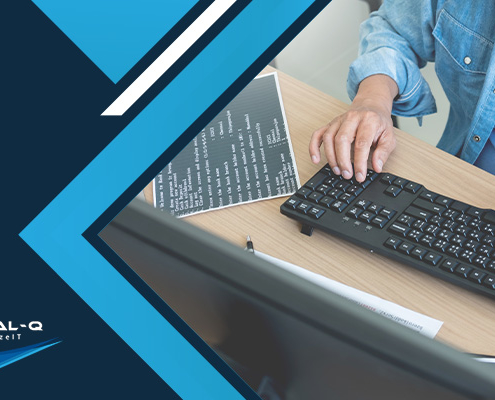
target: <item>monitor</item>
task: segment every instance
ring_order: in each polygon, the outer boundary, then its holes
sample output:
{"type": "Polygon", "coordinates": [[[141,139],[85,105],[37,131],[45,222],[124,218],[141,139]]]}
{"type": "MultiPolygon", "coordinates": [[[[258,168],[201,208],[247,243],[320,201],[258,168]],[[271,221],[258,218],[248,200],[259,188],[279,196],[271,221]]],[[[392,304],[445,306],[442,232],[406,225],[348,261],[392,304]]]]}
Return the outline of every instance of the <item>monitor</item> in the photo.
{"type": "Polygon", "coordinates": [[[480,363],[462,353],[389,320],[251,254],[182,220],[155,209],[141,200],[133,200],[99,235],[170,307],[256,391],[264,391],[266,399],[429,399],[442,400],[495,398],[495,367],[480,363]]]}

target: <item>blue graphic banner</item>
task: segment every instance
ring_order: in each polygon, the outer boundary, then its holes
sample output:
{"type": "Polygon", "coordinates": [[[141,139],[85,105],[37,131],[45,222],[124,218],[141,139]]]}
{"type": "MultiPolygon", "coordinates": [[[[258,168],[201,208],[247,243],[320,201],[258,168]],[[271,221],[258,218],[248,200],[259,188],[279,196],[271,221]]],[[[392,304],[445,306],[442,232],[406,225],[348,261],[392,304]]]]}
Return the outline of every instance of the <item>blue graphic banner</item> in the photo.
{"type": "MultiPolygon", "coordinates": [[[[18,4],[15,10],[28,21],[23,29],[38,27],[40,31],[16,36],[20,42],[12,45],[12,58],[20,60],[17,77],[10,85],[12,103],[24,93],[31,93],[23,104],[32,118],[22,119],[25,110],[13,110],[6,124],[9,131],[22,131],[24,138],[12,136],[12,147],[20,150],[17,158],[18,175],[7,182],[20,193],[31,194],[11,203],[19,210],[8,226],[26,242],[12,238],[11,255],[20,268],[7,272],[11,281],[20,283],[11,287],[16,306],[23,313],[35,308],[56,326],[64,345],[52,349],[54,356],[45,358],[47,364],[59,357],[76,368],[76,375],[60,369],[68,385],[83,379],[103,383],[106,378],[97,371],[113,371],[107,378],[109,386],[116,390],[112,382],[122,382],[118,390],[128,394],[134,390],[130,381],[120,379],[125,372],[119,357],[126,357],[129,367],[146,382],[146,391],[166,393],[166,398],[201,399],[229,399],[256,398],[255,393],[227,368],[219,370],[219,361],[202,345],[187,339],[177,324],[171,324],[167,307],[159,310],[136,288],[136,283],[114,268],[91,244],[95,222],[101,227],[110,221],[167,162],[198,133],[329,1],[303,0],[258,0],[234,2],[211,26],[139,99],[122,117],[105,117],[100,114],[120,96],[131,83],[216,1],[88,1],[37,0],[18,4]],[[111,356],[97,362],[106,352],[111,356]],[[54,350],[65,347],[64,355],[54,350]],[[19,92],[18,81],[24,89],[19,92]]],[[[28,358],[1,369],[15,377],[22,363],[28,368],[28,358]]]]}

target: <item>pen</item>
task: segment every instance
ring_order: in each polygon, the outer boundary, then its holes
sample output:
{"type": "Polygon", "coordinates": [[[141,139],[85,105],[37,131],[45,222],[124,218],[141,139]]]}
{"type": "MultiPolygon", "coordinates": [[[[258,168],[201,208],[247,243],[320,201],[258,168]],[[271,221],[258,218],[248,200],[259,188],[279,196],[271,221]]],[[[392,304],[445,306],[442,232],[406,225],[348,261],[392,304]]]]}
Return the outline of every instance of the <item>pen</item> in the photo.
{"type": "Polygon", "coordinates": [[[249,252],[254,254],[254,249],[253,244],[249,235],[247,237],[246,250],[249,252]]]}

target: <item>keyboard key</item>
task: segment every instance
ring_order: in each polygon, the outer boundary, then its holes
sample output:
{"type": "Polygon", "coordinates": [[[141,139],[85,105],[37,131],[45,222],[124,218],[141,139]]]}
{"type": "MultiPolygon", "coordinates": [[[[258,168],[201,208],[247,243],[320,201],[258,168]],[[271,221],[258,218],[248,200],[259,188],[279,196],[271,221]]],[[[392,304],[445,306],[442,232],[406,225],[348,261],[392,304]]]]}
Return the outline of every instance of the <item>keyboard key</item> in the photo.
{"type": "Polygon", "coordinates": [[[466,225],[470,228],[477,230],[479,229],[481,224],[481,220],[477,219],[473,219],[466,225]]]}
{"type": "Polygon", "coordinates": [[[320,170],[323,172],[327,174],[328,175],[332,175],[333,173],[333,172],[330,167],[329,164],[327,164],[320,170]]]}
{"type": "Polygon", "coordinates": [[[404,189],[409,192],[414,194],[418,192],[422,187],[423,186],[414,182],[409,182],[405,187],[404,189]]]}
{"type": "MultiPolygon", "coordinates": [[[[467,210],[467,214],[471,216],[476,218],[480,218],[483,213],[483,211],[482,210],[475,207],[471,207],[467,210]]],[[[487,222],[489,222],[488,220],[487,222]]]]}
{"type": "Polygon", "coordinates": [[[470,240],[468,240],[463,246],[463,248],[470,250],[471,250],[474,252],[476,252],[476,250],[480,244],[476,240],[472,239],[470,240]]]}
{"type": "Polygon", "coordinates": [[[462,264],[460,265],[459,265],[455,268],[454,273],[459,276],[461,276],[467,278],[472,270],[472,268],[462,264]]]}
{"type": "Polygon", "coordinates": [[[455,227],[457,227],[457,223],[451,220],[448,220],[443,222],[442,221],[441,226],[442,228],[448,230],[452,232],[454,231],[455,227]]]}
{"type": "Polygon", "coordinates": [[[370,206],[372,203],[369,201],[365,199],[360,199],[354,204],[357,206],[363,209],[364,210],[366,210],[368,206],[370,206]]]}
{"type": "Polygon", "coordinates": [[[427,190],[424,190],[420,195],[421,198],[426,200],[430,202],[433,202],[436,198],[438,195],[435,193],[431,192],[427,190]]]}
{"type": "Polygon", "coordinates": [[[388,196],[395,197],[402,191],[402,189],[396,186],[391,185],[386,189],[384,193],[388,195],[388,196]]]}
{"type": "Polygon", "coordinates": [[[312,192],[311,190],[305,187],[301,187],[296,193],[296,195],[304,199],[307,199],[308,197],[312,192]]]}
{"type": "Polygon", "coordinates": [[[443,262],[440,266],[441,269],[451,272],[455,272],[454,271],[458,264],[457,262],[451,259],[447,259],[443,261],[443,262]]]}
{"type": "Polygon", "coordinates": [[[383,183],[389,184],[389,185],[394,181],[396,177],[394,175],[390,174],[384,174],[380,181],[383,183]]]}
{"type": "Polygon", "coordinates": [[[483,221],[491,224],[495,224],[495,211],[490,211],[490,210],[488,211],[482,215],[482,219],[483,221]]]}
{"type": "Polygon", "coordinates": [[[348,193],[343,193],[339,198],[339,200],[343,201],[348,204],[354,200],[355,198],[356,197],[348,193]]]}
{"type": "Polygon", "coordinates": [[[322,184],[317,187],[316,191],[321,193],[325,195],[328,191],[332,189],[333,188],[329,185],[325,184],[322,184]]]}
{"type": "Polygon", "coordinates": [[[404,214],[397,218],[397,222],[398,222],[404,225],[411,226],[415,221],[415,219],[408,215],[404,214]]]}
{"type": "Polygon", "coordinates": [[[354,195],[357,196],[363,192],[363,188],[360,187],[355,185],[352,185],[346,189],[346,192],[354,195]]]}
{"type": "Polygon", "coordinates": [[[367,170],[366,180],[373,181],[378,177],[378,173],[370,169],[367,170]]]}
{"type": "Polygon", "coordinates": [[[439,215],[434,215],[429,221],[430,224],[435,224],[439,226],[446,220],[439,215]]]}
{"type": "Polygon", "coordinates": [[[388,219],[384,219],[386,218],[379,216],[377,216],[371,220],[371,224],[380,228],[383,228],[388,221],[388,219]]]}
{"type": "Polygon", "coordinates": [[[436,240],[434,236],[430,235],[425,235],[420,239],[420,243],[427,246],[431,247],[435,241],[436,240]]]}
{"type": "Polygon", "coordinates": [[[439,196],[433,201],[436,203],[442,205],[446,207],[450,207],[448,206],[453,203],[453,200],[444,196],[439,196]]]}
{"type": "Polygon", "coordinates": [[[449,242],[452,243],[457,244],[457,245],[462,247],[462,245],[466,240],[467,239],[463,236],[458,234],[456,234],[450,238],[449,242]]]}
{"type": "Polygon", "coordinates": [[[427,224],[427,222],[423,220],[418,220],[411,226],[415,229],[422,231],[426,228],[427,224]]]}
{"type": "Polygon", "coordinates": [[[427,254],[428,250],[425,249],[420,247],[415,247],[410,253],[410,255],[414,258],[421,260],[423,259],[426,254],[427,254]]]}
{"type": "Polygon", "coordinates": [[[413,206],[409,206],[404,212],[418,219],[421,219],[427,221],[433,215],[426,211],[425,211],[413,206]]]}
{"type": "Polygon", "coordinates": [[[370,222],[372,218],[376,217],[374,216],[376,215],[368,211],[364,211],[359,215],[358,219],[359,219],[365,222],[370,222]]]}
{"type": "Polygon", "coordinates": [[[427,263],[434,266],[438,264],[441,260],[442,258],[443,257],[439,255],[431,252],[428,253],[427,253],[423,260],[427,263]]]}
{"type": "Polygon", "coordinates": [[[481,241],[481,243],[488,245],[492,247],[495,247],[495,237],[486,235],[481,241]]]}
{"type": "Polygon", "coordinates": [[[350,217],[355,218],[356,218],[357,220],[358,216],[364,211],[359,208],[355,206],[348,211],[347,211],[346,215],[350,217]]]}
{"type": "Polygon", "coordinates": [[[429,225],[425,230],[425,232],[433,236],[435,236],[441,231],[439,227],[435,225],[429,225]]]}
{"type": "Polygon", "coordinates": [[[384,245],[385,246],[394,250],[398,248],[398,247],[402,242],[403,241],[393,236],[388,238],[384,245]]]}
{"type": "Polygon", "coordinates": [[[394,183],[392,184],[401,188],[403,188],[410,182],[402,178],[398,177],[391,183],[394,183]]]}
{"type": "Polygon", "coordinates": [[[319,172],[321,173],[318,173],[312,178],[307,182],[306,182],[305,186],[311,189],[311,190],[315,190],[328,176],[329,175],[319,172]]]}
{"type": "Polygon", "coordinates": [[[445,252],[446,248],[449,247],[449,243],[447,241],[443,240],[438,240],[434,242],[432,248],[439,252],[445,252]]]}
{"type": "Polygon", "coordinates": [[[455,218],[454,217],[455,222],[460,223],[458,224],[467,225],[471,220],[471,216],[470,218],[467,214],[464,214],[460,215],[455,218]]]}
{"type": "Polygon", "coordinates": [[[328,207],[334,202],[334,199],[331,198],[327,196],[325,196],[320,200],[319,204],[323,206],[328,207]]]}
{"type": "Polygon", "coordinates": [[[340,181],[342,182],[337,183],[334,187],[340,190],[345,191],[347,187],[351,186],[349,182],[344,181],[340,181]]]}
{"type": "Polygon", "coordinates": [[[388,219],[390,219],[395,215],[396,211],[385,208],[384,208],[379,212],[379,216],[380,215],[388,219]]]}
{"type": "Polygon", "coordinates": [[[477,249],[477,253],[484,255],[488,257],[495,253],[495,250],[490,246],[483,244],[477,249]]]}
{"type": "Polygon", "coordinates": [[[402,242],[404,243],[400,244],[397,250],[402,253],[405,254],[409,254],[415,246],[410,243],[406,242],[402,242]]]}
{"type": "Polygon", "coordinates": [[[336,188],[335,188],[331,190],[327,193],[327,196],[333,197],[333,198],[337,199],[339,196],[343,194],[344,193],[340,190],[336,188]]]}
{"type": "Polygon", "coordinates": [[[330,210],[331,209],[338,212],[342,212],[347,206],[347,204],[346,203],[339,200],[335,200],[330,206],[330,210]]]}
{"type": "Polygon", "coordinates": [[[462,213],[466,212],[466,211],[469,207],[470,206],[466,204],[459,201],[455,201],[451,204],[450,208],[451,208],[462,213]]]}
{"type": "Polygon", "coordinates": [[[292,209],[296,209],[300,202],[301,201],[294,197],[290,197],[284,204],[284,206],[285,206],[292,209]]]}
{"type": "Polygon", "coordinates": [[[322,208],[318,207],[312,207],[307,214],[316,219],[319,219],[325,212],[326,211],[322,208]]]}
{"type": "Polygon", "coordinates": [[[445,252],[448,254],[457,258],[462,250],[463,249],[459,246],[454,244],[452,244],[446,248],[445,252]]]}
{"type": "Polygon", "coordinates": [[[492,236],[495,236],[495,228],[494,224],[486,223],[488,224],[482,223],[480,226],[480,231],[488,234],[492,236]]]}
{"type": "Polygon", "coordinates": [[[483,285],[491,289],[495,289],[495,276],[489,275],[487,275],[484,280],[483,283],[483,285]]]}
{"type": "Polygon", "coordinates": [[[469,250],[463,250],[459,255],[459,259],[471,263],[472,259],[475,257],[475,253],[473,251],[469,250]]]}
{"type": "Polygon", "coordinates": [[[405,237],[410,230],[411,229],[407,227],[399,224],[398,223],[394,223],[387,229],[390,231],[403,236],[405,237]]]}
{"type": "Polygon", "coordinates": [[[490,271],[495,272],[495,260],[490,260],[492,261],[488,261],[485,265],[485,268],[490,271]]]}
{"type": "Polygon", "coordinates": [[[455,233],[461,235],[461,236],[465,236],[470,232],[469,228],[466,227],[468,226],[461,225],[459,226],[457,226],[454,230],[455,233]]]}
{"type": "Polygon", "coordinates": [[[313,202],[318,203],[320,199],[324,198],[323,197],[323,194],[317,192],[313,192],[308,196],[308,200],[312,201],[313,202]]]}
{"type": "Polygon", "coordinates": [[[378,205],[374,203],[368,207],[368,210],[376,214],[377,214],[384,208],[380,205],[378,205]]]}
{"type": "Polygon", "coordinates": [[[443,212],[445,213],[442,213],[442,217],[452,219],[454,219],[461,215],[459,212],[452,209],[448,209],[443,212]]]}
{"type": "Polygon", "coordinates": [[[324,182],[324,184],[328,185],[333,187],[343,179],[339,176],[333,176],[329,178],[327,178],[324,182]]]}
{"type": "Polygon", "coordinates": [[[432,203],[428,202],[427,200],[421,199],[416,199],[412,204],[415,206],[432,213],[435,214],[440,214],[444,212],[445,211],[445,207],[432,203]]]}
{"type": "Polygon", "coordinates": [[[473,259],[472,264],[478,267],[483,268],[485,267],[485,262],[486,264],[489,260],[490,259],[486,256],[482,255],[476,255],[473,259]]]}
{"type": "Polygon", "coordinates": [[[437,237],[444,240],[449,241],[452,236],[454,236],[454,233],[444,229],[439,232],[438,231],[437,237]]]}
{"type": "Polygon", "coordinates": [[[422,232],[418,231],[413,229],[413,230],[408,233],[407,236],[408,238],[417,242],[418,242],[423,235],[422,232]]]}
{"type": "Polygon", "coordinates": [[[296,208],[297,211],[304,214],[307,214],[310,209],[311,209],[312,205],[306,202],[301,202],[296,208]]]}

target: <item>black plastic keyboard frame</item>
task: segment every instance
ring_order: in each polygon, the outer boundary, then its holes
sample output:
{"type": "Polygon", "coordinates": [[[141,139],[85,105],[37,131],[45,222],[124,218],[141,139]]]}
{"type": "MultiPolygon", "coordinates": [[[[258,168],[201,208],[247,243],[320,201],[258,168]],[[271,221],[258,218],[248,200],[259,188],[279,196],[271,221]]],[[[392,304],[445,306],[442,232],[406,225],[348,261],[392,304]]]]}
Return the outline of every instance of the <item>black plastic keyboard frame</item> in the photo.
{"type": "MultiPolygon", "coordinates": [[[[398,220],[404,215],[404,211],[414,202],[423,205],[419,200],[428,202],[427,194],[441,196],[440,201],[451,200],[439,194],[431,192],[422,185],[403,179],[410,184],[409,189],[413,189],[414,183],[416,190],[407,191],[403,186],[397,195],[393,198],[393,194],[384,192],[394,184],[382,183],[387,178],[404,179],[387,173],[376,173],[369,170],[365,188],[356,196],[340,211],[327,205],[316,203],[314,199],[303,199],[306,188],[313,194],[325,181],[315,184],[320,181],[322,173],[329,178],[335,178],[334,183],[327,185],[332,188],[336,186],[335,182],[344,182],[354,186],[363,187],[354,181],[346,181],[341,177],[334,175],[327,164],[315,174],[297,193],[302,190],[303,195],[294,194],[280,206],[281,213],[302,223],[301,232],[308,235],[312,234],[314,228],[343,239],[376,253],[410,266],[457,285],[480,294],[495,298],[495,285],[489,287],[484,284],[475,282],[465,277],[458,275],[458,271],[453,272],[445,270],[443,264],[445,260],[450,259],[457,263],[474,268],[470,263],[466,263],[442,251],[417,243],[412,239],[390,231],[391,227],[395,224],[395,228],[399,226],[398,220]],[[372,224],[349,216],[349,213],[362,199],[396,212],[385,222],[382,228],[372,224]],[[410,254],[405,254],[398,250],[385,247],[385,242],[392,237],[410,243],[417,247],[426,249],[428,253],[441,256],[441,260],[436,265],[432,265],[423,260],[416,259],[410,254]],[[321,213],[305,214],[291,204],[293,200],[308,204],[313,208],[319,209],[321,213]]],[[[491,222],[495,215],[495,211],[477,208],[457,201],[456,205],[464,206],[471,212],[478,210],[481,215],[489,215],[491,222]]],[[[486,275],[483,281],[490,276],[495,279],[495,270],[489,270],[478,268],[486,275]]],[[[318,194],[329,193],[333,189],[322,188],[323,192],[318,194]]],[[[495,260],[495,245],[492,245],[493,252],[491,257],[495,260]]],[[[429,201],[433,207],[442,205],[429,201]]],[[[332,198],[334,202],[340,200],[327,196],[332,198]]],[[[459,215],[467,213],[459,211],[459,215]]],[[[428,258],[435,258],[430,254],[428,258]]],[[[448,207],[441,211],[444,213],[448,207]]],[[[435,242],[440,239],[435,237],[435,242]]],[[[398,181],[399,185],[404,182],[398,181]]]]}

